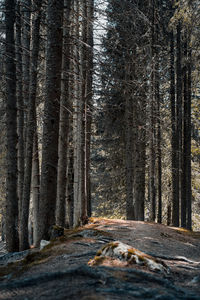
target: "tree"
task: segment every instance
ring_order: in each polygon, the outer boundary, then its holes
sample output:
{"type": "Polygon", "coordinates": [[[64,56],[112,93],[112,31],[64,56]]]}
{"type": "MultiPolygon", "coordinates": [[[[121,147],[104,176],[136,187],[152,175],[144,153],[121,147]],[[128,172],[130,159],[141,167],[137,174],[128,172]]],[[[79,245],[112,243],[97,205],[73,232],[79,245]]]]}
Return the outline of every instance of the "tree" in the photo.
{"type": "Polygon", "coordinates": [[[65,1],[65,5],[64,24],[65,25],[63,35],[63,50],[62,71],[61,92],[60,115],[59,140],[59,158],[58,163],[57,200],[57,208],[56,223],[60,226],[64,227],[65,223],[66,199],[66,193],[67,183],[66,179],[67,167],[67,162],[68,164],[67,158],[69,134],[69,125],[70,127],[69,118],[69,78],[70,58],[69,60],[70,54],[70,12],[72,8],[71,5],[71,1],[65,1]]]}
{"type": "Polygon", "coordinates": [[[6,117],[7,139],[7,177],[6,181],[7,187],[6,214],[6,240],[7,250],[10,252],[18,251],[18,208],[17,185],[17,121],[16,98],[16,76],[15,53],[14,33],[15,13],[15,0],[5,0],[5,15],[6,37],[6,93],[7,97],[6,102],[6,117]]]}
{"type": "Polygon", "coordinates": [[[61,86],[61,75],[62,53],[62,36],[63,14],[63,8],[64,4],[63,0],[49,0],[47,10],[47,40],[46,63],[46,73],[45,96],[44,110],[43,129],[42,161],[41,174],[40,194],[39,215],[39,223],[37,237],[37,245],[41,239],[49,239],[50,235],[49,230],[51,226],[55,224],[55,211],[56,205],[57,183],[58,150],[59,121],[61,86]]]}
{"type": "MultiPolygon", "coordinates": [[[[24,185],[22,202],[21,205],[21,215],[19,225],[20,250],[29,249],[28,234],[28,221],[29,215],[30,195],[31,187],[32,165],[33,153],[34,137],[37,144],[36,123],[36,101],[37,79],[38,56],[39,50],[40,34],[40,30],[41,10],[42,0],[37,0],[33,6],[34,14],[33,18],[32,35],[32,41],[30,73],[30,85],[29,94],[28,113],[26,131],[26,141],[25,162],[24,185]]],[[[37,214],[36,210],[38,205],[34,202],[35,216],[36,222],[35,227],[37,227],[37,214]]]]}

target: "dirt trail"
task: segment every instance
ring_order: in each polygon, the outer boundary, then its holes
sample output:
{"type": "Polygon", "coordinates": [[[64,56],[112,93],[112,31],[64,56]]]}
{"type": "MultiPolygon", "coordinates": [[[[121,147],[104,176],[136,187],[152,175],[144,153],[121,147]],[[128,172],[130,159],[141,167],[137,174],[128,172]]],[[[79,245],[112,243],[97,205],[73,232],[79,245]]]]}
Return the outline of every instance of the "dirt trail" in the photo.
{"type": "Polygon", "coordinates": [[[5,275],[6,259],[2,260],[0,256],[0,271],[2,276],[0,283],[0,299],[99,299],[164,299],[200,299],[200,233],[193,233],[176,228],[172,228],[162,225],[150,223],[130,221],[101,219],[94,218],[91,223],[75,231],[65,230],[65,237],[53,242],[52,244],[41,252],[30,255],[23,261],[18,262],[16,266],[11,265],[11,270],[5,275]],[[118,240],[148,254],[161,259],[170,269],[170,273],[166,275],[161,273],[153,272],[144,266],[132,265],[127,267],[123,267],[119,265],[90,267],[87,262],[94,257],[97,250],[107,243],[118,240]]]}

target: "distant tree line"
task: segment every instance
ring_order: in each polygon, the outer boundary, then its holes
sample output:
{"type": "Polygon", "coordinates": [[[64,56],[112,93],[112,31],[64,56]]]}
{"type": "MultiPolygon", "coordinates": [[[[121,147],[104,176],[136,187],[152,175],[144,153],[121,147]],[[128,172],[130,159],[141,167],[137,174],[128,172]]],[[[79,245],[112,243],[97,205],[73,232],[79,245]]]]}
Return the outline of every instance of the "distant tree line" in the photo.
{"type": "MultiPolygon", "coordinates": [[[[199,110],[198,95],[192,98],[194,88],[199,89],[199,59],[196,55],[198,47],[199,1],[135,1],[129,0],[125,1],[109,0],[107,10],[107,33],[103,40],[103,59],[101,59],[101,70],[102,88],[99,99],[100,108],[97,132],[101,132],[101,146],[105,154],[99,156],[99,160],[105,160],[108,164],[101,176],[107,178],[108,186],[112,181],[112,189],[110,193],[106,192],[109,188],[97,183],[100,198],[103,194],[113,203],[111,199],[125,199],[126,210],[126,218],[136,220],[142,220],[146,219],[162,223],[164,218],[168,225],[179,226],[190,229],[192,228],[192,172],[191,139],[199,146],[199,138],[194,136],[192,131],[193,127],[199,128],[199,122],[194,114],[194,106],[199,110]]],[[[198,183],[199,171],[196,175],[198,183]]]]}

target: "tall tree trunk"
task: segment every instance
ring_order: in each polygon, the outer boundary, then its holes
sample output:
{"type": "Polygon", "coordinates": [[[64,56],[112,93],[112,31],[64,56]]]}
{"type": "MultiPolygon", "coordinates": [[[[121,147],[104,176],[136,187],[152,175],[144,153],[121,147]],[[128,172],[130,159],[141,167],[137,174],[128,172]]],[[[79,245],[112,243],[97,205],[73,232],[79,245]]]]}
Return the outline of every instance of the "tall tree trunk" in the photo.
{"type": "Polygon", "coordinates": [[[151,49],[152,69],[151,78],[152,92],[151,96],[150,113],[150,156],[149,160],[150,166],[149,165],[150,171],[150,180],[149,178],[150,186],[149,185],[150,192],[150,201],[151,205],[150,216],[151,221],[155,221],[156,215],[156,198],[155,177],[155,163],[156,159],[155,154],[155,83],[155,31],[155,0],[152,0],[152,30],[151,35],[152,33],[151,42],[151,49]]]}
{"type": "Polygon", "coordinates": [[[74,2],[75,14],[75,32],[76,42],[74,54],[75,66],[74,70],[75,74],[74,79],[75,77],[74,87],[75,95],[74,93],[75,100],[74,107],[75,105],[74,116],[74,122],[73,126],[74,134],[74,215],[73,219],[74,223],[74,227],[80,225],[82,217],[83,204],[84,198],[84,168],[83,170],[84,163],[83,146],[84,148],[83,140],[84,142],[83,136],[84,132],[83,131],[84,126],[83,125],[83,117],[84,109],[82,96],[82,88],[81,90],[82,82],[82,69],[80,61],[81,61],[80,50],[80,39],[79,35],[80,31],[79,16],[80,12],[79,1],[77,0],[74,2]]]}
{"type": "Polygon", "coordinates": [[[17,73],[16,71],[17,79],[17,110],[18,114],[17,119],[18,143],[18,191],[19,207],[19,211],[21,211],[21,207],[23,194],[24,178],[24,123],[24,112],[23,91],[23,83],[22,78],[23,74],[22,61],[22,44],[21,37],[22,33],[21,18],[21,12],[20,7],[21,1],[17,1],[16,10],[16,67],[17,73]]]}
{"type": "Polygon", "coordinates": [[[22,207],[20,221],[19,226],[20,248],[21,251],[25,249],[29,248],[28,235],[28,222],[29,214],[30,194],[31,186],[32,164],[33,144],[34,138],[34,134],[36,130],[36,103],[37,77],[38,56],[39,52],[40,32],[41,8],[42,0],[36,0],[34,8],[35,14],[33,17],[33,22],[32,45],[31,65],[30,72],[30,86],[29,95],[28,116],[26,130],[26,143],[25,164],[24,185],[22,207]]]}
{"type": "Polygon", "coordinates": [[[173,226],[179,227],[179,209],[180,205],[179,201],[180,197],[180,189],[181,167],[181,157],[182,147],[181,149],[182,143],[182,82],[181,51],[181,26],[180,21],[177,27],[177,50],[176,71],[176,84],[177,88],[176,93],[177,93],[176,106],[176,164],[175,168],[176,180],[176,199],[174,199],[173,206],[173,211],[172,220],[173,226]]]}
{"type": "Polygon", "coordinates": [[[88,0],[87,7],[87,45],[88,43],[87,52],[87,74],[86,103],[85,108],[86,114],[86,118],[85,123],[86,121],[85,131],[86,129],[85,138],[85,180],[86,184],[85,189],[87,205],[87,216],[91,216],[92,212],[91,203],[91,199],[90,176],[90,150],[91,134],[92,112],[92,102],[93,92],[92,88],[93,80],[93,43],[94,45],[93,38],[93,30],[94,8],[94,0],[88,0]]]}
{"type": "Polygon", "coordinates": [[[186,225],[187,229],[192,230],[192,195],[191,176],[191,110],[192,84],[192,78],[191,74],[192,70],[192,51],[190,48],[188,51],[188,87],[187,116],[187,173],[186,171],[187,180],[187,221],[186,225]]]}
{"type": "Polygon", "coordinates": [[[86,148],[86,124],[87,102],[87,20],[87,1],[85,1],[82,5],[82,25],[81,29],[82,33],[81,57],[81,61],[80,61],[82,73],[81,75],[82,83],[82,97],[81,101],[82,121],[82,128],[81,141],[82,147],[81,151],[82,159],[81,157],[82,165],[81,169],[82,171],[82,175],[81,173],[82,181],[82,191],[81,212],[81,220],[83,224],[86,221],[87,217],[87,206],[86,187],[86,183],[87,185],[85,174],[86,176],[86,162],[85,158],[86,148]]]}
{"type": "Polygon", "coordinates": [[[15,15],[15,0],[5,0],[5,15],[6,37],[6,90],[7,94],[6,105],[6,117],[7,139],[7,176],[6,180],[7,188],[6,213],[6,242],[7,250],[10,252],[18,251],[18,229],[17,231],[18,223],[18,208],[17,185],[17,121],[16,98],[16,76],[15,53],[14,31],[15,15]]]}
{"type": "Polygon", "coordinates": [[[38,141],[37,128],[35,131],[34,137],[32,161],[32,191],[33,211],[33,243],[36,247],[37,235],[39,220],[39,211],[40,191],[40,175],[39,156],[38,141]]]}
{"type": "Polygon", "coordinates": [[[145,175],[146,153],[146,116],[146,98],[145,87],[144,90],[140,97],[138,99],[137,107],[135,115],[136,120],[137,124],[136,126],[137,128],[137,139],[134,141],[136,145],[135,153],[134,154],[135,158],[134,171],[134,198],[135,202],[134,206],[135,214],[135,219],[138,220],[143,221],[144,219],[144,213],[145,191],[145,175]]]}
{"type": "MultiPolygon", "coordinates": [[[[176,126],[176,110],[175,89],[175,78],[174,57],[174,35],[172,31],[170,34],[170,86],[171,116],[171,127],[172,131],[171,136],[171,143],[172,151],[171,155],[172,179],[172,215],[173,223],[177,218],[177,206],[179,202],[179,192],[177,184],[178,184],[177,177],[177,153],[176,126]]],[[[171,209],[171,204],[170,207],[171,209]]]]}
{"type": "MultiPolygon", "coordinates": [[[[160,86],[159,65],[160,67],[159,60],[159,54],[158,47],[156,47],[155,54],[156,55],[155,60],[155,91],[156,109],[156,113],[157,121],[156,119],[157,127],[157,178],[158,184],[157,182],[158,188],[157,186],[158,194],[158,206],[157,219],[158,223],[162,223],[162,161],[161,142],[161,128],[160,109],[160,103],[161,99],[160,98],[160,86]]],[[[158,24],[156,24],[156,38],[158,44],[158,24]]]]}
{"type": "MultiPolygon", "coordinates": [[[[135,129],[135,122],[133,125],[133,99],[134,98],[130,97],[129,92],[124,96],[126,97],[125,110],[125,157],[126,179],[126,216],[127,220],[133,220],[135,219],[134,206],[133,189],[134,177],[134,162],[133,158],[135,153],[133,145],[133,129],[135,134],[136,130],[135,129]]],[[[126,71],[128,76],[130,76],[130,65],[126,71]]],[[[136,142],[136,137],[134,140],[134,145],[136,142]]]]}
{"type": "Polygon", "coordinates": [[[66,10],[64,16],[65,27],[63,34],[63,52],[62,71],[61,92],[60,115],[59,141],[59,145],[58,156],[59,157],[58,164],[57,197],[56,223],[60,226],[64,227],[65,223],[65,216],[66,192],[67,182],[66,178],[67,162],[67,155],[69,127],[69,103],[68,105],[69,99],[69,69],[70,63],[69,59],[70,53],[69,35],[70,27],[70,17],[71,1],[65,0],[64,5],[66,10]]]}
{"type": "Polygon", "coordinates": [[[47,41],[46,64],[46,77],[45,94],[44,115],[43,134],[42,157],[40,192],[39,219],[39,223],[37,237],[37,245],[41,239],[49,239],[50,235],[49,230],[51,226],[55,224],[55,210],[56,206],[57,184],[58,149],[59,127],[60,98],[61,90],[61,76],[62,54],[62,33],[64,0],[48,0],[47,17],[47,41]]]}
{"type": "MultiPolygon", "coordinates": [[[[30,65],[30,56],[31,26],[31,6],[32,8],[31,0],[21,0],[21,10],[23,21],[22,41],[23,47],[23,89],[24,109],[24,121],[26,125],[27,123],[27,112],[29,100],[29,93],[30,65]]],[[[24,126],[24,141],[26,138],[26,126],[24,126]]]]}
{"type": "Polygon", "coordinates": [[[188,130],[187,126],[188,110],[187,112],[188,98],[188,82],[187,61],[187,34],[185,34],[184,49],[184,56],[185,64],[183,68],[183,75],[182,73],[183,81],[183,144],[182,159],[181,190],[181,227],[186,228],[186,220],[187,218],[186,214],[187,208],[187,198],[186,200],[187,194],[187,166],[188,162],[187,157],[187,130],[188,130]]]}

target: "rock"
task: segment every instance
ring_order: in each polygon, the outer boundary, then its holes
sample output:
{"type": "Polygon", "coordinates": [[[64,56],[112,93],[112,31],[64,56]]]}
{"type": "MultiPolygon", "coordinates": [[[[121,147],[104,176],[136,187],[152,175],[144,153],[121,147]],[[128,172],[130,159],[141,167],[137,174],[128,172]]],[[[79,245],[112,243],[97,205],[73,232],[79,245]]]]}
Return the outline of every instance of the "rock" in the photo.
{"type": "Polygon", "coordinates": [[[50,241],[45,240],[41,240],[40,243],[40,250],[41,250],[46,246],[50,244],[50,241]]]}
{"type": "Polygon", "coordinates": [[[102,264],[107,257],[113,258],[122,261],[126,262],[129,266],[133,264],[141,265],[142,266],[146,266],[149,270],[154,271],[160,271],[158,272],[169,274],[169,269],[165,263],[161,260],[151,256],[136,249],[130,246],[119,241],[114,241],[116,242],[111,242],[107,244],[98,251],[94,259],[89,261],[89,265],[97,265],[102,264]]]}

